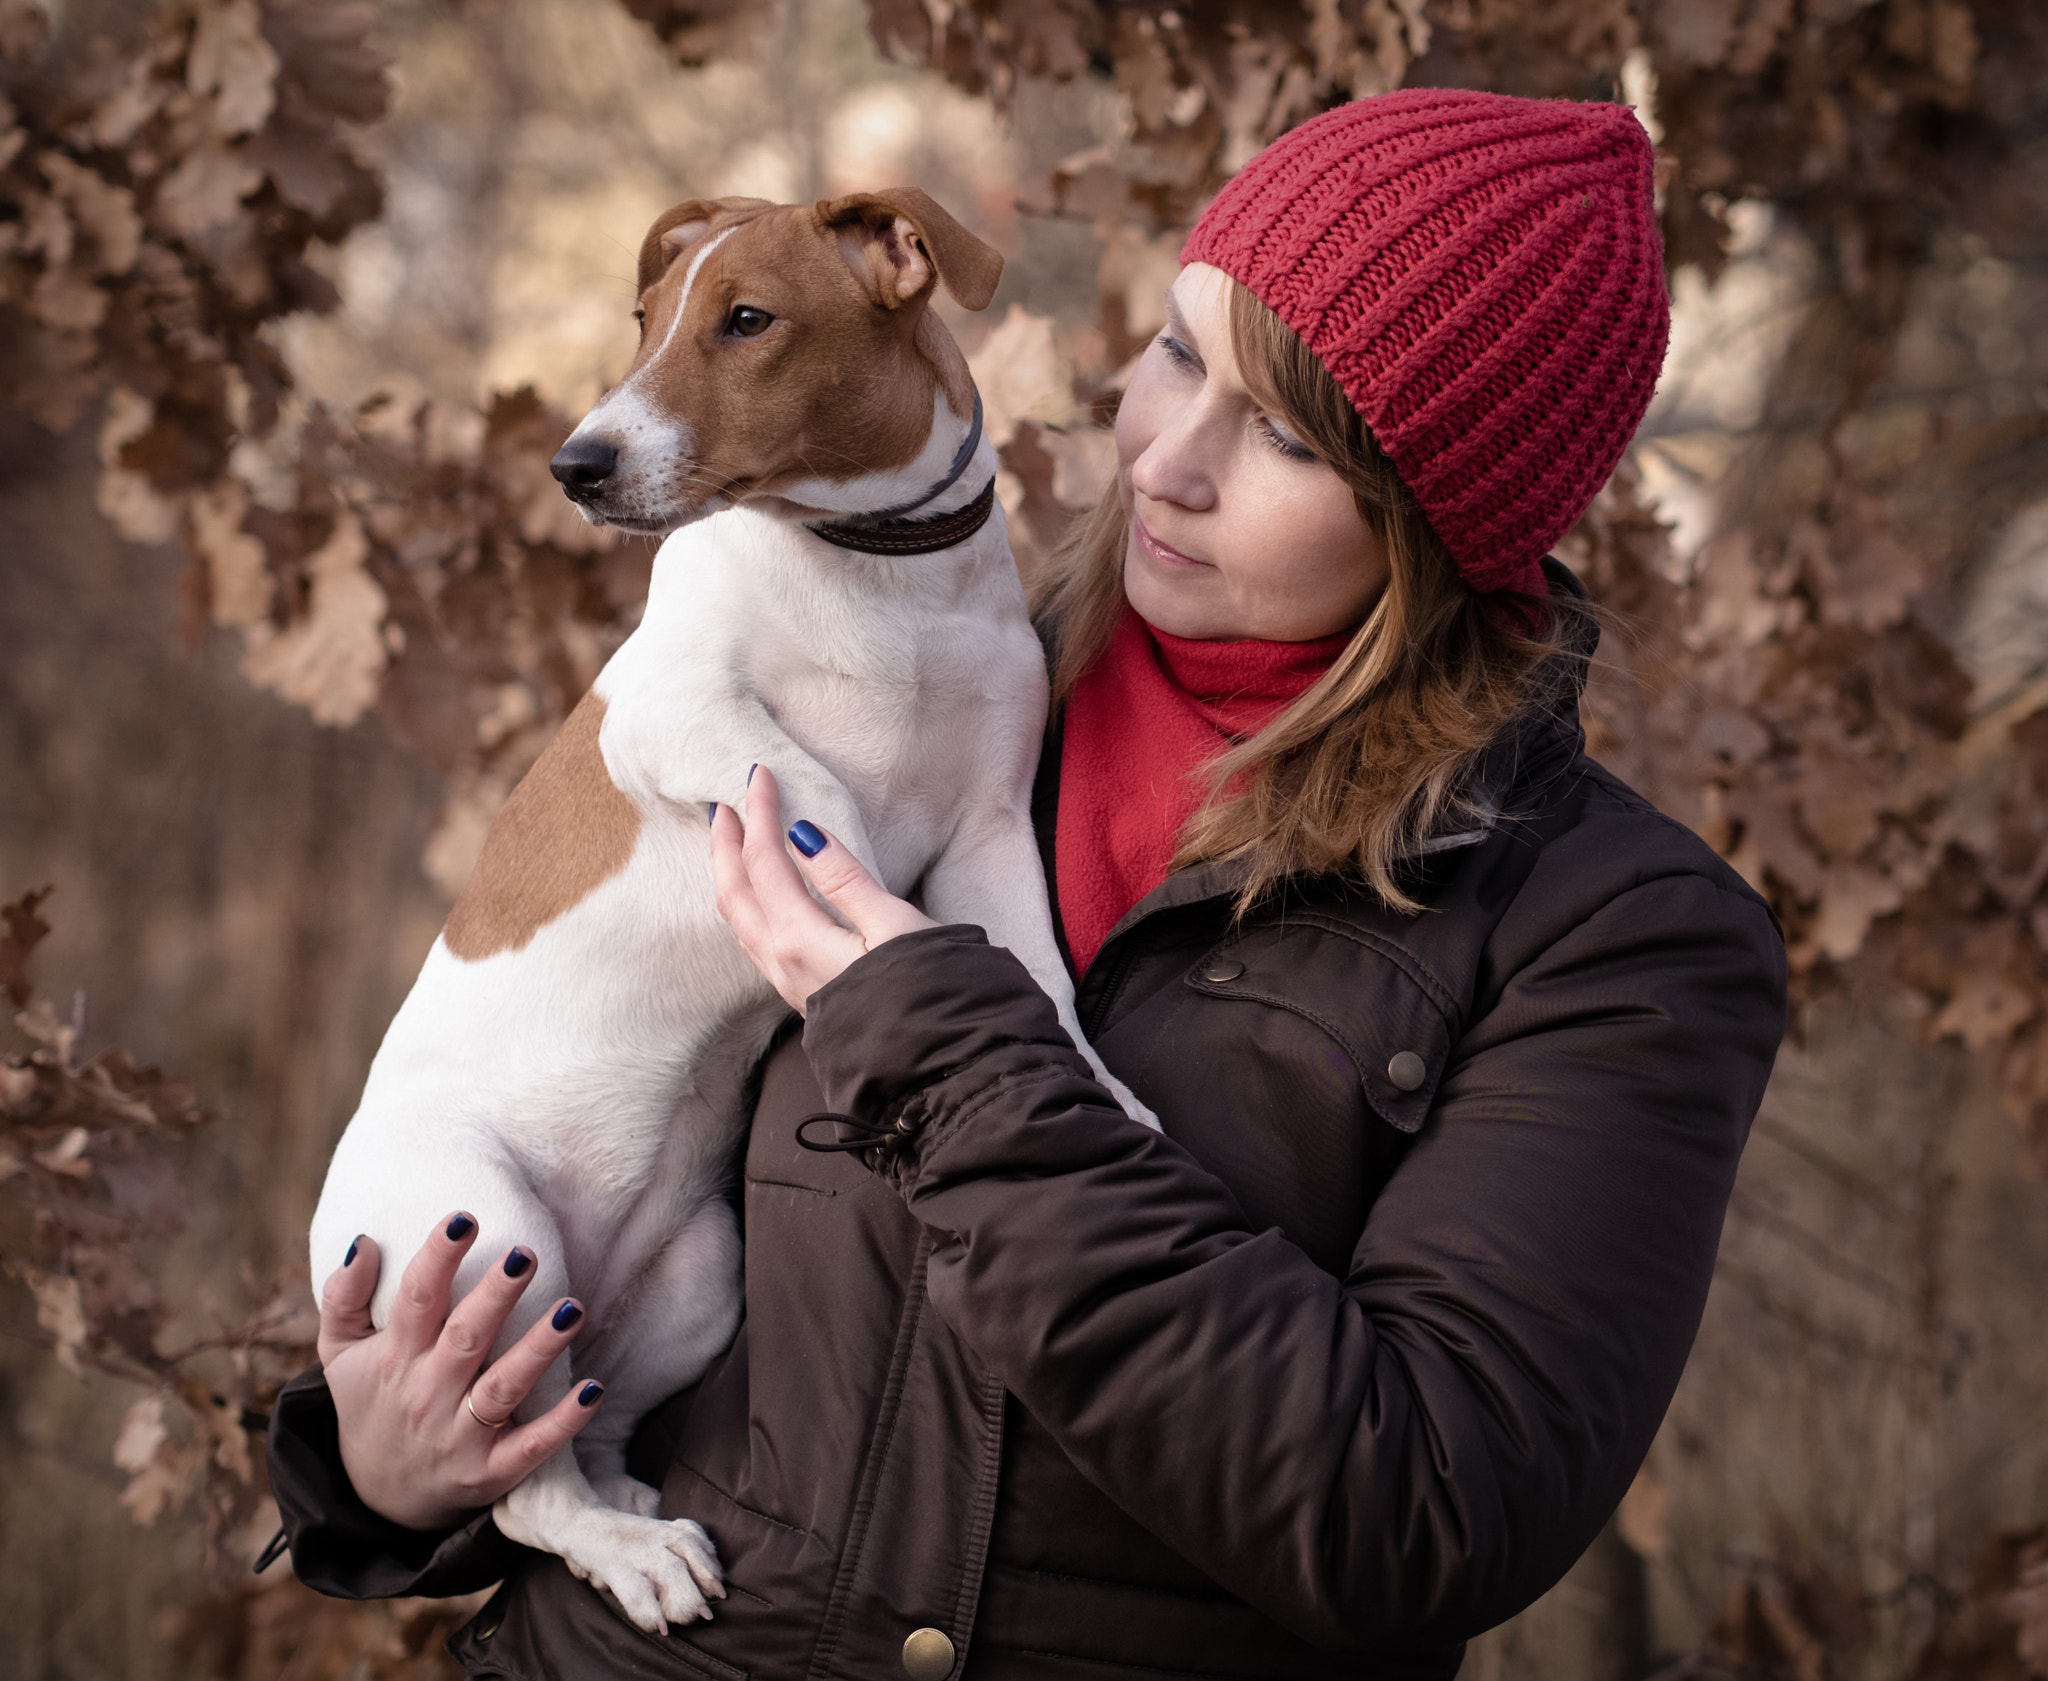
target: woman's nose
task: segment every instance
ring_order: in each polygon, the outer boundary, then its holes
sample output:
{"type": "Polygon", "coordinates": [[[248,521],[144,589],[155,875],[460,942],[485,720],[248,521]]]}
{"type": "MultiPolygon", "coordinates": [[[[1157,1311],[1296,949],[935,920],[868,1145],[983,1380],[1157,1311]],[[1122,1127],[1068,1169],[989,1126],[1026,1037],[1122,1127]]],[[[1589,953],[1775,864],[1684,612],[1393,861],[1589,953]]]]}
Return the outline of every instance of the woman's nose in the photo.
{"type": "Polygon", "coordinates": [[[1149,500],[1176,504],[1194,511],[1207,511],[1217,501],[1217,475],[1199,425],[1189,415],[1171,417],[1133,463],[1131,481],[1135,491],[1149,500]]]}

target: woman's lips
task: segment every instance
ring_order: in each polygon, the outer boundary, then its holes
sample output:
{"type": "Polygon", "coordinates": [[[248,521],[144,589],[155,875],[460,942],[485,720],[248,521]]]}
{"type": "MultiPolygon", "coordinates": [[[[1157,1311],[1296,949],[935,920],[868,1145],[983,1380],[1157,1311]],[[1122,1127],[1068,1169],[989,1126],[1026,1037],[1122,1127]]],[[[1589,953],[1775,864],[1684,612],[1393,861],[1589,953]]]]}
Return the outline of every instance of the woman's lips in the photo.
{"type": "Polygon", "coordinates": [[[1160,542],[1148,529],[1141,518],[1134,514],[1132,524],[1140,545],[1150,558],[1163,566],[1178,568],[1204,567],[1209,564],[1174,549],[1160,542]]]}

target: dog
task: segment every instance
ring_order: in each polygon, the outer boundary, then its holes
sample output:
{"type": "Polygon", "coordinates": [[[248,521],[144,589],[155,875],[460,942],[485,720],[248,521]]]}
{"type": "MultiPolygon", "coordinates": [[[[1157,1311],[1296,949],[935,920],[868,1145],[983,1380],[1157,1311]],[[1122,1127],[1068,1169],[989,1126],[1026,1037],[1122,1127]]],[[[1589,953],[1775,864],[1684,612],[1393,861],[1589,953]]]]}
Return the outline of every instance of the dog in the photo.
{"type": "MultiPolygon", "coordinates": [[[[360,1104],[333,1156],[310,1235],[316,1277],[362,1232],[395,1257],[454,1206],[472,1209],[494,1242],[464,1259],[458,1296],[513,1242],[535,1255],[533,1280],[492,1354],[502,1352],[563,1294],[585,1303],[584,1334],[517,1411],[535,1417],[588,1377],[602,1379],[609,1404],[576,1439],[495,1504],[496,1524],[510,1539],[560,1555],[650,1633],[705,1615],[720,1578],[715,1547],[695,1522],[659,1519],[657,1492],[626,1474],[625,1447],[639,1417],[697,1377],[737,1330],[741,1243],[725,1192],[749,1073],[787,1012],[716,912],[709,860],[709,805],[739,805],[753,764],[772,768],[788,815],[822,824],[885,884],[941,921],[975,923],[1024,962],[1084,1050],[1027,806],[1047,708],[1047,676],[993,492],[996,464],[965,357],[928,305],[939,285],[967,309],[988,306],[1002,258],[916,188],[793,206],[736,198],[685,201],[656,220],[639,253],[640,346],[625,378],[582,420],[551,465],[590,521],[661,538],[644,616],[497,816],[475,871],[375,1057],[360,1104]]],[[[387,1265],[374,1292],[373,1323],[386,1325],[401,1269],[387,1265]]],[[[1089,1051],[1092,1066],[1136,1120],[1157,1123],[1089,1051]]]]}

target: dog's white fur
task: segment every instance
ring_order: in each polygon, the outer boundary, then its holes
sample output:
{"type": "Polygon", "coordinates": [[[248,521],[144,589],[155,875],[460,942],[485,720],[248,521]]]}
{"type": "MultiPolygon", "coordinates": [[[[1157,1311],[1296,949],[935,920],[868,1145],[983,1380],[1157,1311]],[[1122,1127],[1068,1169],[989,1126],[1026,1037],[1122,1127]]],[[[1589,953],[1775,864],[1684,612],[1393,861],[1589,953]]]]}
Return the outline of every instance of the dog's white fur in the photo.
{"type": "MultiPolygon", "coordinates": [[[[568,1293],[586,1304],[585,1330],[518,1411],[531,1418],[592,1376],[606,1384],[606,1404],[580,1438],[496,1504],[496,1523],[511,1539],[558,1553],[651,1631],[708,1614],[704,1592],[719,1580],[715,1550],[696,1523],[656,1518],[657,1492],[625,1474],[625,1444],[643,1413],[696,1378],[734,1333],[740,1308],[740,1243],[723,1188],[741,1131],[743,1083],[786,1011],[715,911],[706,802],[740,803],[751,764],[773,769],[786,813],[829,829],[897,894],[917,890],[934,919],[977,924],[1024,962],[1085,1048],[1052,929],[1027,803],[1047,705],[1047,677],[997,507],[975,537],[942,552],[893,559],[834,548],[799,525],[741,505],[675,531],[658,552],[644,620],[598,676],[605,770],[642,816],[631,862],[519,948],[464,962],[438,940],[374,1062],[360,1107],[334,1155],[310,1236],[314,1276],[324,1276],[358,1232],[375,1237],[386,1259],[373,1302],[374,1323],[386,1324],[405,1255],[454,1207],[473,1211],[484,1235],[456,1278],[462,1295],[516,1242],[536,1255],[534,1275],[494,1355],[568,1293]]],[[[688,426],[660,413],[628,380],[578,430],[622,441],[620,498],[655,524],[690,458],[688,426]]],[[[810,506],[846,510],[892,505],[941,477],[966,430],[939,398],[930,440],[915,461],[889,474],[802,487],[810,506]]],[[[922,514],[961,506],[987,483],[997,464],[985,438],[961,480],[922,514]]],[[[1089,1052],[1091,1064],[1136,1118],[1152,1118],[1089,1052]]]]}

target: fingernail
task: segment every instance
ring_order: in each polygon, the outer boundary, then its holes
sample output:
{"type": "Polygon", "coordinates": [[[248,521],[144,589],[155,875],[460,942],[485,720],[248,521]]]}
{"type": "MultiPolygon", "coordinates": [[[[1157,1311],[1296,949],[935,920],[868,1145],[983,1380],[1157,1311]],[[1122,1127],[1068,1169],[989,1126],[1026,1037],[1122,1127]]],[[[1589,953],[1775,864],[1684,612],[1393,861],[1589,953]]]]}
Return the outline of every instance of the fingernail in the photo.
{"type": "Polygon", "coordinates": [[[533,1257],[522,1249],[514,1246],[505,1256],[503,1267],[506,1276],[516,1279],[524,1275],[531,1265],[533,1257]]]}
{"type": "Polygon", "coordinates": [[[342,1264],[344,1269],[350,1266],[357,1257],[361,1240],[360,1233],[349,1245],[342,1264]]]}
{"type": "Polygon", "coordinates": [[[707,810],[707,821],[715,823],[718,807],[716,802],[708,803],[707,810]]]}
{"type": "Polygon", "coordinates": [[[445,1229],[447,1239],[452,1242],[459,1242],[468,1236],[476,1227],[476,1221],[466,1213],[457,1213],[448,1223],[445,1229]]]}
{"type": "Polygon", "coordinates": [[[825,835],[807,820],[799,820],[788,831],[789,840],[806,858],[814,857],[828,844],[825,835]]]}
{"type": "Polygon", "coordinates": [[[551,1323],[554,1330],[558,1332],[565,1332],[578,1323],[583,1315],[583,1309],[572,1299],[566,1299],[559,1304],[552,1317],[551,1323]]]}
{"type": "Polygon", "coordinates": [[[578,1405],[587,1408],[593,1406],[602,1398],[604,1391],[602,1384],[594,1381],[586,1383],[578,1395],[578,1405]]]}
{"type": "Polygon", "coordinates": [[[759,768],[758,763],[750,764],[747,781],[750,786],[755,771],[759,768]]]}

